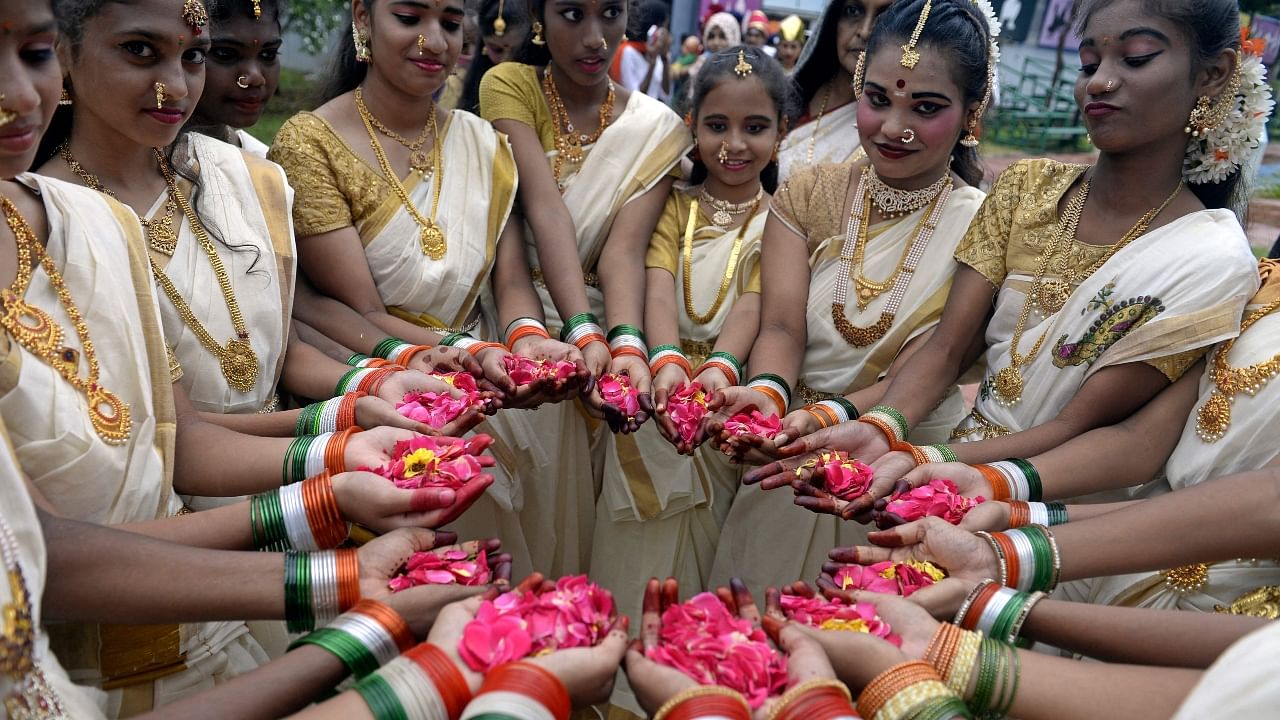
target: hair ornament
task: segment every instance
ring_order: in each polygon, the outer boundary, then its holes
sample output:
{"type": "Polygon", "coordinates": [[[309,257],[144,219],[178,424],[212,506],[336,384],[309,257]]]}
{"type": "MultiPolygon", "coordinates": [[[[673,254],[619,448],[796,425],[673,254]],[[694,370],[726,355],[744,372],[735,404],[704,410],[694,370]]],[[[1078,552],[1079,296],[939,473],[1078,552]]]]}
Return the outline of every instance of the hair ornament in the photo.
{"type": "Polygon", "coordinates": [[[186,0],[182,8],[182,18],[185,23],[193,29],[193,34],[199,35],[204,27],[208,24],[209,18],[208,12],[204,4],[201,0],[186,0]]]}
{"type": "Polygon", "coordinates": [[[253,16],[255,20],[260,19],[262,14],[261,0],[251,0],[253,16]]]}
{"type": "Polygon", "coordinates": [[[740,47],[738,53],[737,62],[733,69],[734,73],[741,78],[748,78],[754,71],[754,67],[745,59],[745,49],[740,47]]]}
{"type": "Polygon", "coordinates": [[[494,35],[498,37],[504,36],[506,30],[507,24],[503,16],[504,10],[505,0],[499,0],[497,17],[494,19],[493,26],[494,35]]]}
{"type": "Polygon", "coordinates": [[[1275,105],[1261,57],[1264,44],[1261,39],[1248,40],[1242,30],[1242,47],[1236,69],[1238,80],[1234,79],[1219,97],[1226,109],[1222,122],[1201,131],[1198,136],[1189,138],[1183,168],[1183,177],[1190,184],[1218,183],[1226,179],[1240,167],[1259,146],[1267,121],[1275,105]],[[1234,97],[1223,98],[1230,92],[1234,97]],[[1238,87],[1233,93],[1231,86],[1238,87]]]}
{"type": "Polygon", "coordinates": [[[999,92],[997,72],[1000,54],[997,38],[1002,27],[989,0],[972,0],[973,4],[980,10],[985,19],[989,36],[988,57],[988,69],[986,89],[972,120],[960,142],[965,147],[974,148],[980,144],[975,132],[980,125],[982,118],[993,102],[998,102],[999,92]]]}
{"type": "Polygon", "coordinates": [[[901,46],[903,51],[900,62],[903,67],[909,69],[914,69],[917,65],[921,58],[919,52],[915,49],[926,23],[931,10],[932,0],[925,0],[922,10],[908,43],[901,46]]]}

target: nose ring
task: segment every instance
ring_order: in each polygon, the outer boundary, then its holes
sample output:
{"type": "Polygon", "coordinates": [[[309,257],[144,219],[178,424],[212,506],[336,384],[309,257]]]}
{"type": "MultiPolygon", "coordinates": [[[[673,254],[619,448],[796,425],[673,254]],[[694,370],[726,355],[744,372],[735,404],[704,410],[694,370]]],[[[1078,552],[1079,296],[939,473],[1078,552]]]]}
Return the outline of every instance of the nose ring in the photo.
{"type": "Polygon", "coordinates": [[[1115,80],[1108,80],[1104,87],[1104,92],[1108,93],[1113,91],[1115,83],[1115,80]]]}
{"type": "Polygon", "coordinates": [[[242,75],[238,77],[236,83],[237,87],[243,89],[247,89],[250,87],[247,76],[242,75]]]}
{"type": "Polygon", "coordinates": [[[915,141],[916,134],[914,130],[909,128],[907,128],[902,131],[903,132],[903,136],[900,141],[904,144],[910,144],[915,141]]]}
{"type": "Polygon", "coordinates": [[[163,103],[166,96],[166,85],[161,82],[156,82],[154,85],[156,104],[157,110],[163,109],[163,103]]]}

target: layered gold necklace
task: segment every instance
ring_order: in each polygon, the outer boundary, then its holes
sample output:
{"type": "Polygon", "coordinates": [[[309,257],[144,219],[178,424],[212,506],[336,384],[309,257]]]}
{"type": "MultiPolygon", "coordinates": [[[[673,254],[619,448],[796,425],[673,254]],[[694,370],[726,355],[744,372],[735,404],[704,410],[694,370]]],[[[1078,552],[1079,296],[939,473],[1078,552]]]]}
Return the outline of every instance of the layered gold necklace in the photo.
{"type": "MultiPolygon", "coordinates": [[[[176,250],[178,235],[173,219],[177,209],[177,205],[173,198],[167,197],[160,218],[152,219],[138,216],[150,248],[171,258],[176,250]]],[[[118,199],[112,191],[104,187],[95,176],[87,172],[71,154],[68,142],[64,142],[58,149],[59,155],[72,171],[78,176],[92,189],[118,199]]]]}
{"type": "MultiPolygon", "coordinates": [[[[1045,248],[1023,304],[1012,338],[1010,348],[1010,364],[995,374],[994,385],[998,401],[1009,407],[1020,401],[1024,387],[1024,379],[1021,372],[1038,354],[1050,331],[1046,330],[1026,355],[1019,354],[1019,346],[1033,305],[1040,306],[1047,316],[1060,310],[1073,290],[1077,275],[1073,269],[1069,269],[1067,281],[1046,281],[1045,277],[1052,259],[1059,252],[1066,252],[1076,237],[1079,224],[1090,189],[1090,180],[1085,180],[1081,188],[1065,207],[1053,240],[1045,248]],[[1046,304],[1057,308],[1050,313],[1045,309],[1046,304]]],[[[1080,282],[1088,278],[1108,260],[1132,241],[1146,233],[1152,221],[1168,206],[1184,187],[1181,181],[1163,203],[1144,214],[1117,243],[1113,245],[1079,277],[1080,282]]]]}
{"type": "Polygon", "coordinates": [[[611,122],[615,95],[615,90],[612,80],[607,80],[607,90],[605,99],[599,108],[599,125],[592,134],[582,134],[575,129],[568,112],[557,90],[553,76],[552,68],[549,64],[544,71],[542,84],[551,114],[555,146],[557,153],[553,165],[553,174],[560,189],[564,191],[564,185],[561,179],[565,160],[578,167],[583,162],[584,156],[583,148],[598,141],[611,122]]]}
{"type": "Polygon", "coordinates": [[[831,313],[835,327],[850,345],[858,348],[870,346],[884,336],[890,328],[914,273],[938,224],[953,186],[949,172],[930,187],[915,193],[933,192],[927,203],[934,202],[932,211],[921,218],[915,229],[914,237],[899,260],[892,274],[883,281],[875,281],[862,276],[873,200],[871,188],[878,179],[873,168],[868,164],[861,172],[848,222],[840,259],[840,266],[833,290],[831,313]],[[850,282],[857,286],[857,305],[861,311],[886,291],[893,290],[878,321],[870,327],[856,326],[844,315],[850,282]]]}
{"type": "MultiPolygon", "coordinates": [[[[763,187],[749,205],[749,213],[738,230],[717,294],[711,307],[705,314],[697,312],[694,307],[693,296],[693,236],[696,229],[700,202],[696,199],[691,200],[690,213],[683,240],[683,289],[685,310],[688,317],[696,324],[705,325],[715,318],[727,297],[735,275],[746,233],[756,214],[763,195],[763,187]]],[[[713,217],[713,224],[719,227],[729,223],[718,223],[713,217]]]]}
{"type": "Polygon", "coordinates": [[[9,199],[0,195],[0,207],[15,238],[17,254],[17,272],[14,282],[0,293],[4,303],[0,323],[20,345],[45,362],[85,396],[90,421],[99,437],[109,445],[121,445],[129,439],[132,423],[130,409],[119,397],[99,384],[100,366],[88,327],[72,298],[63,278],[26,221],[9,199]],[[33,257],[44,269],[79,339],[87,371],[84,377],[80,375],[80,352],[63,343],[64,331],[47,312],[26,302],[25,297],[33,276],[34,266],[33,257]]]}
{"type": "MultiPolygon", "coordinates": [[[[260,370],[259,360],[249,341],[250,335],[239,307],[231,280],[216,247],[208,235],[203,223],[178,186],[175,173],[164,155],[157,149],[153,149],[153,154],[168,188],[168,196],[181,210],[209,261],[221,290],[236,336],[223,345],[219,344],[195,314],[167,275],[154,260],[150,259],[151,270],[157,283],[165,293],[183,321],[205,348],[219,360],[221,370],[230,387],[242,393],[248,393],[256,386],[260,370]]],[[[115,196],[105,189],[99,179],[90,173],[71,157],[69,148],[64,148],[63,158],[88,187],[115,196]]]]}
{"type": "MultiPolygon", "coordinates": [[[[1209,398],[1197,412],[1197,434],[1205,443],[1212,443],[1222,438],[1229,428],[1232,414],[1231,407],[1235,397],[1243,392],[1253,397],[1273,378],[1280,372],[1280,354],[1274,355],[1268,360],[1241,368],[1232,368],[1228,362],[1228,356],[1237,339],[1233,338],[1222,343],[1215,354],[1211,374],[1214,384],[1209,398]]],[[[1280,297],[1274,300],[1248,316],[1241,324],[1241,334],[1256,322],[1280,307],[1280,297]]]]}
{"type": "MultiPolygon", "coordinates": [[[[414,164],[414,153],[421,153],[406,143],[411,151],[411,168],[433,182],[430,216],[425,218],[418,209],[394,170],[375,133],[375,123],[381,126],[364,103],[362,88],[358,87],[354,93],[355,103],[368,135],[371,147],[378,161],[386,180],[398,197],[403,207],[419,227],[419,239],[422,252],[432,260],[442,260],[446,255],[448,248],[446,235],[436,220],[443,181],[442,156],[442,142],[437,124],[435,103],[430,106],[428,119],[418,143],[419,149],[428,133],[432,139],[432,149],[428,171],[414,164]]],[[[418,160],[422,166],[428,165],[424,158],[418,160]]],[[[397,141],[405,144],[399,136],[393,136],[397,141]]]]}
{"type": "Polygon", "coordinates": [[[723,228],[733,223],[734,218],[748,211],[754,211],[763,195],[763,186],[752,199],[742,203],[733,203],[715,198],[703,186],[699,195],[699,201],[707,205],[714,211],[710,218],[715,226],[723,228]]]}

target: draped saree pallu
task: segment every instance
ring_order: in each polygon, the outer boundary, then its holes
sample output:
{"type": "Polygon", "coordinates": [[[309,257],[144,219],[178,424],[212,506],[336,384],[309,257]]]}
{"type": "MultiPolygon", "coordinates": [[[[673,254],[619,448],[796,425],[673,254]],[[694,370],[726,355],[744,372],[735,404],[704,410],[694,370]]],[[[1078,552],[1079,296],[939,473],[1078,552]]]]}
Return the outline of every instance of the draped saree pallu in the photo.
{"type": "MultiPolygon", "coordinates": [[[[632,92],[623,111],[616,116],[594,144],[583,146],[584,157],[580,165],[563,160],[561,175],[562,198],[574,222],[579,257],[584,273],[592,313],[604,320],[604,298],[595,279],[595,269],[617,213],[628,202],[644,194],[671,172],[691,144],[688,130],[672,110],[642,93],[632,92]]],[[[605,425],[587,417],[578,403],[563,403],[540,410],[536,431],[541,444],[557,452],[556,464],[527,495],[522,519],[531,538],[537,537],[534,553],[537,569],[555,574],[583,572],[590,566],[591,542],[609,432],[605,425]]],[[[537,133],[550,164],[557,164],[551,116],[536,67],[506,62],[490,71],[481,82],[481,112],[487,120],[516,120],[529,126],[537,133]]],[[[554,331],[562,324],[540,270],[532,229],[525,225],[525,240],[532,274],[548,324],[554,331]]]]}
{"type": "Polygon", "coordinates": [[[861,151],[856,115],[857,101],[851,101],[837,108],[827,109],[824,104],[820,113],[790,130],[780,144],[778,151],[779,181],[784,181],[799,169],[820,164],[841,164],[853,161],[866,154],[861,151]]]}
{"type": "MultiPolygon", "coordinates": [[[[29,174],[20,180],[41,194],[51,234],[47,249],[84,321],[100,363],[99,383],[129,406],[132,423],[127,441],[110,445],[93,429],[86,398],[44,361],[10,339],[0,369],[0,408],[23,471],[60,514],[86,522],[117,524],[170,516],[182,507],[171,488],[176,423],[164,339],[138,221],[128,209],[96,192],[29,174]]],[[[135,714],[259,665],[267,659],[242,622],[158,626],[60,625],[52,628],[53,647],[75,681],[111,690],[102,703],[108,715],[135,714]]],[[[63,343],[84,354],[46,273],[36,269],[26,295],[27,302],[49,313],[64,330],[63,343]]]]}
{"type": "MultiPolygon", "coordinates": [[[[793,410],[832,395],[845,395],[878,382],[907,343],[938,324],[955,269],[951,254],[983,198],[983,192],[966,186],[953,188],[886,333],[866,347],[853,347],[835,326],[832,314],[833,291],[837,283],[855,283],[841,271],[840,257],[849,221],[848,207],[860,208],[861,198],[855,198],[861,164],[846,163],[801,169],[774,197],[772,213],[789,229],[808,240],[810,275],[807,309],[807,338],[793,410]]],[[[831,547],[865,543],[867,527],[796,507],[788,490],[763,491],[757,486],[740,487],[723,530],[711,576],[712,584],[725,584],[731,576],[743,577],[750,587],[776,586],[817,575],[831,547]]],[[[892,276],[935,203],[868,228],[864,262],[854,273],[877,281],[892,276]]],[[[935,411],[915,428],[909,440],[918,444],[940,443],[963,414],[963,401],[953,388],[935,411]]],[[[880,321],[893,293],[888,290],[861,309],[851,301],[844,311],[854,326],[868,328],[880,321]]]]}
{"type": "MultiPolygon", "coordinates": [[[[683,588],[705,588],[722,525],[737,487],[740,470],[715,448],[705,444],[692,456],[680,455],[657,429],[654,421],[630,435],[614,435],[607,444],[602,494],[598,502],[590,577],[612,591],[620,609],[638,621],[644,586],[649,577],[675,577],[683,588]]],[[[766,199],[741,232],[742,240],[731,283],[721,297],[721,290],[741,228],[723,229],[712,224],[701,208],[692,240],[692,305],[696,314],[709,311],[722,296],[721,304],[707,323],[695,322],[686,310],[682,248],[693,197],[688,190],[675,190],[669,197],[648,254],[646,265],[673,273],[680,338],[696,370],[713,347],[735,303],[744,293],[759,293],[759,246],[767,215],[766,199]]]]}

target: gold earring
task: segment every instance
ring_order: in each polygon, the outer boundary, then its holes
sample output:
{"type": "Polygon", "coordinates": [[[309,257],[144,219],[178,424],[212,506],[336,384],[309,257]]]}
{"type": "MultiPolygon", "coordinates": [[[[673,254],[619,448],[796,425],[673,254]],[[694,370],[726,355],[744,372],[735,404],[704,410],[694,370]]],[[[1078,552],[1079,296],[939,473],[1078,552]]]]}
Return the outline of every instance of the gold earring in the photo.
{"type": "Polygon", "coordinates": [[[74,103],[67,89],[64,87],[57,105],[62,106],[70,106],[74,103]]]}
{"type": "Polygon", "coordinates": [[[499,0],[498,14],[493,23],[494,34],[498,37],[504,36],[507,24],[503,16],[505,0],[499,0]]]}
{"type": "Polygon", "coordinates": [[[728,149],[726,141],[722,141],[722,143],[717,156],[718,161],[723,165],[728,159],[728,149]]]}
{"type": "Polygon", "coordinates": [[[163,109],[164,105],[163,105],[166,94],[166,85],[161,82],[156,82],[154,86],[155,91],[156,105],[157,110],[163,109]]]}
{"type": "Polygon", "coordinates": [[[1194,137],[1200,137],[1226,120],[1236,103],[1242,81],[1241,68],[1237,65],[1236,71],[1227,85],[1217,97],[1212,99],[1207,96],[1200,96],[1190,115],[1188,124],[1183,130],[1194,137]]]}
{"type": "MultiPolygon", "coordinates": [[[[18,118],[18,113],[0,107],[0,127],[6,126],[18,118]]],[[[6,97],[3,93],[0,93],[0,105],[5,101],[6,97]]]]}
{"type": "Polygon", "coordinates": [[[533,34],[531,41],[534,45],[541,46],[545,46],[545,40],[543,37],[543,24],[539,21],[535,20],[532,24],[533,34]]]}
{"type": "Polygon", "coordinates": [[[419,56],[425,56],[425,50],[426,40],[424,35],[420,34],[417,40],[417,47],[419,56]]]}
{"type": "Polygon", "coordinates": [[[359,28],[353,20],[352,25],[352,33],[355,52],[355,59],[361,63],[369,63],[371,58],[369,36],[367,32],[359,28]]]}
{"type": "Polygon", "coordinates": [[[852,88],[855,99],[859,99],[862,94],[865,81],[865,60],[866,52],[864,51],[859,56],[855,69],[852,81],[852,88]]]}
{"type": "Polygon", "coordinates": [[[961,145],[967,148],[977,148],[980,144],[980,140],[975,136],[974,132],[976,129],[976,123],[968,125],[966,135],[959,141],[961,145]]]}

